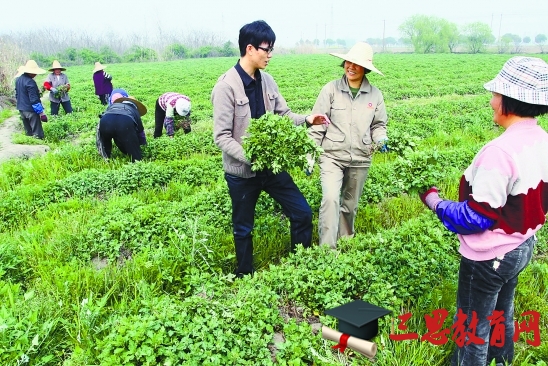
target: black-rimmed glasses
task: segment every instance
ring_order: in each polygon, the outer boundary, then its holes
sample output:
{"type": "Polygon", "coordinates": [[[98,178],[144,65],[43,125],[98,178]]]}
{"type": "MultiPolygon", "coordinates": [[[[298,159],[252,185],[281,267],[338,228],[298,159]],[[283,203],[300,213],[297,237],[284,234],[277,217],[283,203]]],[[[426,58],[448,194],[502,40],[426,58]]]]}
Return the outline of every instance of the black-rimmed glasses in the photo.
{"type": "Polygon", "coordinates": [[[258,45],[257,49],[260,49],[264,51],[268,54],[272,53],[274,49],[274,47],[267,48],[259,46],[258,45]]]}

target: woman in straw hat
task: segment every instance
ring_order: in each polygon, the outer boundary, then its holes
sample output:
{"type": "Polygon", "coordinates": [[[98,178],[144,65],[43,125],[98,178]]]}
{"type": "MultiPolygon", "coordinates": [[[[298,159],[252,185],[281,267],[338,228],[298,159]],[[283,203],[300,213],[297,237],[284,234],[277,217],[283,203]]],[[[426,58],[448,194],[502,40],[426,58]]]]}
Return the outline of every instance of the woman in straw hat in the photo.
{"type": "Polygon", "coordinates": [[[342,64],[344,71],[342,78],[330,82],[323,87],[311,112],[326,114],[332,123],[328,125],[312,126],[309,131],[310,136],[323,148],[324,152],[320,157],[320,177],[322,189],[322,198],[319,216],[319,245],[328,245],[335,250],[338,237],[352,237],[354,233],[354,224],[359,201],[371,162],[371,157],[376,146],[383,146],[382,151],[386,151],[386,134],[387,114],[382,93],[375,87],[371,85],[366,75],[372,71],[381,75],[383,74],[373,65],[373,50],[368,43],[358,42],[346,54],[332,53],[330,54],[344,60],[342,64]]]}
{"type": "Polygon", "coordinates": [[[188,96],[173,92],[168,92],[163,94],[157,99],[155,109],[155,123],[154,138],[161,137],[164,126],[169,137],[173,137],[175,133],[175,121],[177,115],[183,118],[182,127],[185,134],[191,132],[190,118],[191,106],[190,98],[188,96]]]}
{"type": "Polygon", "coordinates": [[[536,117],[548,113],[548,64],[539,58],[525,57],[513,57],[505,63],[498,75],[484,86],[492,95],[490,105],[493,111],[493,121],[505,129],[501,135],[488,143],[478,152],[462,176],[459,191],[459,202],[441,199],[435,186],[420,195],[421,200],[434,212],[446,228],[458,234],[461,255],[457,295],[457,312],[454,326],[463,330],[461,340],[453,356],[452,365],[489,365],[494,358],[497,365],[511,364],[514,354],[514,332],[519,333],[525,331],[524,326],[514,329],[514,294],[519,274],[527,265],[531,259],[536,240],[535,233],[544,225],[548,208],[548,160],[540,157],[548,157],[548,133],[539,126],[536,117]],[[500,327],[491,326],[499,315],[500,327]]]}
{"type": "Polygon", "coordinates": [[[56,60],[54,60],[50,69],[51,73],[47,77],[43,85],[45,89],[49,91],[49,98],[51,110],[51,115],[54,116],[58,115],[60,103],[62,105],[66,114],[72,113],[72,108],[70,99],[68,92],[70,89],[70,84],[67,75],[61,71],[67,70],[56,60]]]}
{"type": "Polygon", "coordinates": [[[16,80],[16,85],[15,89],[16,93],[17,109],[19,110],[25,131],[27,136],[33,136],[39,139],[44,139],[44,134],[42,126],[42,122],[47,122],[47,117],[40,99],[40,92],[34,79],[37,74],[43,74],[48,71],[40,68],[34,60],[28,60],[26,64],[19,69],[20,75],[16,80]]]}
{"type": "Polygon", "coordinates": [[[103,66],[100,62],[95,62],[95,66],[93,72],[93,80],[95,89],[95,93],[99,98],[103,105],[107,105],[109,97],[113,90],[112,80],[112,76],[105,72],[104,70],[107,66],[103,66]]]}
{"type": "Polygon", "coordinates": [[[146,139],[144,135],[144,129],[141,117],[147,113],[147,109],[141,102],[130,96],[128,97],[120,97],[113,101],[113,104],[109,106],[103,115],[101,116],[97,132],[97,147],[100,154],[105,158],[110,158],[112,150],[112,139],[122,153],[130,155],[132,162],[143,159],[140,146],[146,144],[146,139]]]}

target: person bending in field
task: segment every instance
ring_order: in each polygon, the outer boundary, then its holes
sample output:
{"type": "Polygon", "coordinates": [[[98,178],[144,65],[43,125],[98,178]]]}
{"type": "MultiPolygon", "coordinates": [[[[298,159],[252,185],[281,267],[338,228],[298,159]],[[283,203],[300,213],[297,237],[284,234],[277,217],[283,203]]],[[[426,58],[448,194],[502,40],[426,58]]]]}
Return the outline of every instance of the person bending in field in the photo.
{"type": "Polygon", "coordinates": [[[451,365],[490,365],[494,359],[497,366],[511,364],[514,356],[514,294],[519,275],[530,262],[536,240],[535,233],[545,224],[548,204],[548,134],[538,123],[536,117],[548,113],[548,64],[542,59],[530,57],[513,57],[506,62],[498,75],[483,86],[493,94],[490,103],[493,112],[493,121],[505,129],[501,135],[488,143],[478,152],[461,178],[459,190],[459,202],[441,199],[435,186],[420,195],[421,200],[434,212],[446,228],[458,234],[461,255],[457,294],[457,312],[453,322],[459,322],[466,329],[475,329],[475,338],[470,337],[456,348],[451,361],[451,365]],[[497,311],[501,316],[501,324],[489,321],[492,316],[496,317],[497,311]],[[502,336],[503,344],[492,343],[493,339],[499,340],[502,336]],[[495,334],[501,327],[505,333],[495,334]]]}
{"type": "Polygon", "coordinates": [[[240,58],[236,65],[219,77],[211,95],[213,107],[214,131],[214,141],[221,150],[225,175],[232,203],[232,220],[237,262],[236,277],[254,273],[252,233],[254,222],[255,206],[261,191],[265,191],[281,205],[291,224],[291,238],[292,250],[299,242],[305,247],[310,247],[312,238],[312,214],[311,209],[305,198],[286,171],[275,174],[267,169],[256,172],[251,170],[252,162],[246,159],[241,143],[251,118],[258,119],[268,111],[289,117],[296,125],[329,124],[329,119],[323,114],[302,115],[293,113],[280,93],[277,85],[272,77],[263,71],[271,59],[276,38],[270,26],[265,21],[256,21],[245,25],[240,29],[239,40],[240,58]]]}
{"type": "Polygon", "coordinates": [[[105,72],[104,70],[107,66],[103,66],[100,62],[95,62],[95,67],[93,71],[93,80],[95,89],[95,93],[103,105],[107,105],[109,97],[113,90],[112,80],[112,76],[105,72]]]}
{"type": "Polygon", "coordinates": [[[106,158],[110,158],[112,150],[112,140],[122,153],[130,155],[132,162],[143,159],[140,146],[146,144],[146,138],[144,138],[144,129],[141,117],[147,113],[146,107],[140,102],[130,96],[116,98],[103,114],[100,119],[99,125],[97,131],[97,147],[100,155],[106,158]]]}
{"type": "Polygon", "coordinates": [[[188,96],[172,92],[166,92],[157,99],[155,106],[155,122],[154,139],[162,136],[163,127],[165,127],[167,135],[172,138],[175,133],[176,121],[180,118],[182,118],[181,126],[185,134],[191,132],[190,118],[191,106],[190,98],[188,96]]]}
{"type": "Polygon", "coordinates": [[[60,105],[62,105],[66,114],[72,113],[72,108],[70,98],[68,93],[70,89],[70,85],[67,74],[63,73],[66,69],[62,67],[58,60],[54,60],[52,66],[48,71],[51,71],[43,85],[45,89],[49,91],[49,97],[52,117],[58,115],[60,105]]]}

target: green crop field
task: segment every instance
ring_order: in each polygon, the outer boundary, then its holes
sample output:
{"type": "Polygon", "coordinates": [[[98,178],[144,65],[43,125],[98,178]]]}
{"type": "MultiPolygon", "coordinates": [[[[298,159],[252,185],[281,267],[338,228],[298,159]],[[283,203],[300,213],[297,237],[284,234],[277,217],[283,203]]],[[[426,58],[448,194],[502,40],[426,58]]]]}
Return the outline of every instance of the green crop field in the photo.
{"type": "MultiPolygon", "coordinates": [[[[412,312],[407,331],[426,335],[425,316],[438,309],[447,309],[449,316],[441,326],[449,330],[455,310],[456,285],[459,260],[458,241],[419,200],[416,191],[425,184],[436,184],[445,198],[456,200],[460,176],[478,150],[503,131],[493,125],[489,94],[482,86],[496,75],[510,55],[436,55],[376,54],[374,63],[386,76],[370,74],[370,81],[384,93],[389,119],[390,153],[375,154],[360,204],[354,238],[340,241],[338,254],[319,246],[290,253],[289,223],[278,205],[266,195],[260,196],[256,212],[254,247],[257,274],[237,281],[232,274],[235,262],[231,223],[231,204],[222,170],[221,153],[213,143],[210,93],[218,77],[236,62],[235,58],[192,59],[158,63],[115,64],[107,66],[115,87],[124,88],[148,107],[148,114],[143,117],[148,143],[143,149],[144,161],[133,164],[115,148],[112,159],[104,162],[95,149],[95,128],[103,108],[93,91],[92,65],[71,67],[66,71],[72,86],[70,93],[75,114],[53,118],[43,126],[50,151],[41,157],[6,161],[0,164],[0,365],[400,365],[446,365],[455,345],[454,340],[438,346],[426,341],[392,341],[390,332],[400,333],[398,315],[412,312]],[[334,342],[321,339],[317,323],[336,329],[336,319],[323,314],[325,310],[358,298],[392,310],[392,314],[380,320],[377,355],[373,361],[348,349],[342,354],[332,349],[334,342]],[[171,91],[187,94],[192,100],[192,133],[152,139],[155,101],[160,94],[171,91]]],[[[533,333],[523,333],[516,345],[515,365],[548,365],[548,234],[545,228],[539,232],[534,259],[521,275],[516,294],[516,317],[529,309],[540,312],[541,345],[533,347],[525,341],[533,333]]],[[[341,60],[328,55],[275,55],[266,71],[273,75],[290,107],[296,112],[309,113],[323,84],[342,75],[341,60]]],[[[290,173],[314,210],[314,241],[321,191],[318,168],[310,177],[297,169],[290,173]]],[[[38,143],[19,132],[12,139],[21,143],[38,143]]],[[[539,123],[548,130],[548,118],[542,117],[539,123]]],[[[35,77],[40,86],[46,75],[35,77]]]]}

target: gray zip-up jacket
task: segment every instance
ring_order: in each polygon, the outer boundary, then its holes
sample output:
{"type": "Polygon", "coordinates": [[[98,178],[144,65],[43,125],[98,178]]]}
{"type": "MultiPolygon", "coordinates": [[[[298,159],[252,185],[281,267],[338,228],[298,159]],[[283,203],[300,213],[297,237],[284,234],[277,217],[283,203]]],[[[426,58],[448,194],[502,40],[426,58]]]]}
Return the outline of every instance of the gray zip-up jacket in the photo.
{"type": "Polygon", "coordinates": [[[325,114],[331,119],[331,124],[327,126],[323,125],[310,126],[309,134],[324,150],[324,154],[333,159],[346,163],[350,166],[370,166],[374,144],[386,138],[386,127],[388,118],[382,93],[364,77],[360,88],[355,98],[352,97],[345,74],[342,78],[330,82],[323,87],[311,112],[325,114]]]}
{"type": "MultiPolygon", "coordinates": [[[[60,85],[64,85],[69,84],[69,81],[67,75],[63,73],[56,75],[54,73],[50,73],[45,81],[50,83],[52,87],[56,88],[60,86],[60,85]]],[[[49,101],[58,103],[63,102],[70,100],[68,93],[61,96],[61,98],[55,98],[54,93],[50,92],[49,95],[49,101]]]]}
{"type": "MultiPolygon", "coordinates": [[[[211,101],[213,105],[214,133],[214,143],[222,150],[223,168],[226,173],[244,178],[254,177],[256,173],[251,170],[251,162],[246,159],[242,145],[242,139],[250,122],[251,116],[249,101],[245,93],[244,86],[240,76],[234,66],[224,74],[220,76],[211,94],[211,101]]],[[[284,98],[280,93],[277,85],[271,75],[261,71],[263,97],[266,110],[283,116],[288,116],[297,126],[305,123],[305,116],[291,112],[284,98]]]]}

